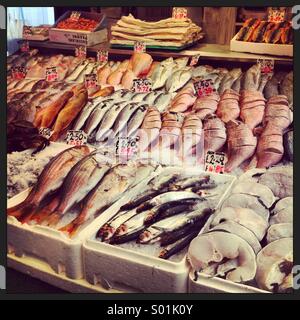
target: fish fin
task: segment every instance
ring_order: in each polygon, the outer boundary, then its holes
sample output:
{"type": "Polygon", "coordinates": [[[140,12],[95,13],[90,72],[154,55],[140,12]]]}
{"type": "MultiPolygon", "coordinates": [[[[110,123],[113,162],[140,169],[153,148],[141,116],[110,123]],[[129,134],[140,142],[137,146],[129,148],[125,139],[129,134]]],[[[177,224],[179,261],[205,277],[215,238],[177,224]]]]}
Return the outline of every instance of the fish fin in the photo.
{"type": "Polygon", "coordinates": [[[52,212],[54,213],[49,212],[51,213],[46,216],[47,224],[48,226],[55,227],[58,223],[62,216],[59,212],[52,212]]]}
{"type": "Polygon", "coordinates": [[[17,217],[15,218],[19,219],[24,215],[26,215],[34,209],[35,207],[34,205],[26,203],[27,202],[22,202],[22,203],[14,207],[7,209],[7,215],[17,217]]]}
{"type": "Polygon", "coordinates": [[[75,219],[65,226],[59,229],[59,231],[66,232],[68,233],[70,238],[72,238],[75,234],[80,226],[80,224],[78,224],[76,220],[78,219],[75,219]]]}

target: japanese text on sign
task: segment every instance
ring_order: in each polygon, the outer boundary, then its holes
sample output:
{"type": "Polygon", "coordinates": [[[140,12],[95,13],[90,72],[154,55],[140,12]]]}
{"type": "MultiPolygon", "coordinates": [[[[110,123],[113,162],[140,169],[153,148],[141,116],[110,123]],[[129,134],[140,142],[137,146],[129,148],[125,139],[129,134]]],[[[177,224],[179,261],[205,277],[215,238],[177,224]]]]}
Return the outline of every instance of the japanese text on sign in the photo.
{"type": "Polygon", "coordinates": [[[98,50],[97,53],[97,61],[100,63],[106,63],[108,60],[108,51],[106,50],[98,50]]]}
{"type": "Polygon", "coordinates": [[[29,42],[27,41],[22,41],[20,45],[20,48],[21,52],[29,52],[30,48],[29,50],[29,42]]]}
{"type": "Polygon", "coordinates": [[[85,87],[88,89],[92,88],[96,88],[97,86],[97,75],[94,73],[90,73],[92,74],[86,74],[85,77],[85,87]]]}
{"type": "Polygon", "coordinates": [[[80,47],[76,47],[75,50],[75,56],[80,58],[84,59],[86,58],[86,54],[87,50],[86,51],[86,46],[78,46],[80,47]]]}
{"type": "Polygon", "coordinates": [[[86,133],[82,130],[69,130],[67,131],[66,140],[67,144],[73,145],[75,146],[82,145],[87,143],[87,137],[86,133]]]}
{"type": "Polygon", "coordinates": [[[15,66],[17,67],[12,67],[12,78],[16,80],[18,80],[22,79],[26,77],[26,72],[27,74],[26,68],[21,66],[15,66]]]}
{"type": "Polygon", "coordinates": [[[152,84],[150,79],[134,79],[133,81],[133,85],[132,90],[133,92],[137,92],[141,93],[150,92],[152,89],[152,84]]]}
{"type": "Polygon", "coordinates": [[[145,42],[137,41],[135,41],[134,44],[134,51],[137,52],[145,52],[146,50],[146,46],[145,42]]]}
{"type": "Polygon", "coordinates": [[[117,141],[116,142],[116,155],[118,155],[121,157],[129,158],[137,154],[138,150],[138,142],[140,138],[138,136],[136,137],[118,137],[117,141]]]}
{"type": "Polygon", "coordinates": [[[268,13],[268,21],[271,22],[281,22],[285,20],[285,17],[286,13],[285,9],[276,9],[278,8],[273,9],[271,8],[268,13]]]}
{"type": "Polygon", "coordinates": [[[70,20],[74,21],[74,22],[78,21],[81,15],[81,13],[77,11],[73,11],[70,16],[70,20]]]}
{"type": "Polygon", "coordinates": [[[50,67],[46,68],[46,81],[50,82],[55,81],[59,80],[58,79],[58,76],[57,69],[54,65],[53,67],[50,67]]]}
{"type": "Polygon", "coordinates": [[[196,94],[198,97],[205,96],[209,95],[215,92],[216,90],[212,79],[206,79],[202,80],[199,80],[194,82],[194,86],[196,93],[196,94]]]}
{"type": "Polygon", "coordinates": [[[274,59],[258,59],[257,62],[260,67],[261,71],[261,73],[272,73],[274,70],[274,59]]]}
{"type": "Polygon", "coordinates": [[[207,151],[205,158],[205,171],[219,173],[224,173],[224,170],[226,159],[225,153],[219,152],[207,151]]]}
{"type": "Polygon", "coordinates": [[[172,17],[176,19],[186,19],[187,17],[187,9],[183,7],[174,7],[172,13],[172,17]]]}
{"type": "Polygon", "coordinates": [[[53,132],[50,128],[46,128],[42,127],[40,128],[39,129],[39,134],[44,137],[48,139],[50,138],[53,132]]]}

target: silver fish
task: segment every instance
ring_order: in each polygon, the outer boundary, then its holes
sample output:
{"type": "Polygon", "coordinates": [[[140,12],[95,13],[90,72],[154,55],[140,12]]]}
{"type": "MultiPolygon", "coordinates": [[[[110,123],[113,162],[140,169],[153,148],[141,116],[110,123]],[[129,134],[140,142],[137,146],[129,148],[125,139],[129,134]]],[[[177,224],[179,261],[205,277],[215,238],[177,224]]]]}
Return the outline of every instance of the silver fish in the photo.
{"type": "Polygon", "coordinates": [[[165,93],[161,93],[161,94],[157,96],[153,103],[153,104],[161,113],[164,112],[170,103],[172,98],[172,95],[169,93],[163,94],[165,93]]]}
{"type": "Polygon", "coordinates": [[[83,70],[76,79],[75,81],[79,83],[83,83],[85,79],[85,75],[88,74],[90,74],[95,67],[96,67],[97,63],[93,62],[94,63],[89,63],[83,70]]]}
{"type": "Polygon", "coordinates": [[[173,72],[172,68],[173,64],[173,58],[172,60],[168,60],[168,59],[160,63],[160,65],[156,68],[151,77],[152,83],[152,90],[155,90],[163,87],[166,83],[167,79],[171,76],[173,72]]]}
{"type": "Polygon", "coordinates": [[[147,201],[141,205],[137,208],[137,212],[141,212],[145,210],[150,209],[158,205],[159,205],[172,201],[177,201],[185,199],[200,199],[202,198],[198,195],[192,192],[184,191],[171,191],[159,195],[148,201],[147,201]]]}
{"type": "Polygon", "coordinates": [[[132,95],[131,100],[133,102],[142,102],[144,99],[148,94],[149,93],[136,93],[132,95]]]}
{"type": "Polygon", "coordinates": [[[117,135],[118,133],[122,131],[122,130],[125,126],[134,112],[136,111],[139,106],[139,104],[137,103],[128,103],[125,107],[118,115],[116,119],[115,123],[113,127],[114,134],[117,135]]]}
{"type": "Polygon", "coordinates": [[[86,125],[85,123],[84,131],[88,134],[86,135],[90,135],[99,124],[105,115],[108,111],[110,107],[113,100],[109,101],[104,101],[98,104],[94,109],[87,120],[86,125]]]}
{"type": "Polygon", "coordinates": [[[86,68],[89,63],[87,60],[82,61],[75,69],[65,80],[68,81],[75,81],[83,70],[86,68]]]}
{"type": "Polygon", "coordinates": [[[134,134],[142,124],[144,118],[146,113],[149,106],[146,104],[139,106],[138,108],[132,116],[128,124],[127,131],[127,135],[130,136],[134,134]]]}
{"type": "Polygon", "coordinates": [[[161,92],[159,91],[151,91],[151,92],[147,94],[144,98],[144,102],[149,103],[147,104],[152,105],[154,101],[158,96],[161,92]]]}
{"type": "Polygon", "coordinates": [[[94,103],[94,101],[92,102],[88,102],[82,110],[75,123],[73,127],[73,130],[80,130],[84,125],[86,121],[90,115],[99,103],[94,103]]]}
{"type": "Polygon", "coordinates": [[[111,129],[114,124],[115,121],[119,114],[128,103],[127,101],[119,102],[113,105],[109,110],[104,116],[102,121],[101,122],[98,130],[96,134],[96,141],[101,141],[101,140],[108,131],[109,130],[111,129]]]}
{"type": "Polygon", "coordinates": [[[174,92],[181,88],[191,79],[192,75],[191,70],[189,67],[185,67],[174,72],[171,77],[169,77],[166,83],[165,87],[167,92],[174,92]]]}
{"type": "Polygon", "coordinates": [[[235,81],[242,75],[242,70],[239,68],[234,68],[225,75],[220,84],[219,91],[220,95],[221,94],[227,89],[230,89],[235,81]]]}

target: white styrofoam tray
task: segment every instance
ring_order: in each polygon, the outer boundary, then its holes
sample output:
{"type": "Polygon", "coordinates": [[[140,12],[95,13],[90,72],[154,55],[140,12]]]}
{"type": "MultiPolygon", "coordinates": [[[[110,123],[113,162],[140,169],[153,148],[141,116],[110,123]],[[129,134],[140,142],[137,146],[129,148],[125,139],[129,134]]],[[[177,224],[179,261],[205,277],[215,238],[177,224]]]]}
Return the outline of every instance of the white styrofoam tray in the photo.
{"type": "MultiPolygon", "coordinates": [[[[157,293],[161,292],[166,293],[170,292],[178,293],[187,292],[188,276],[190,268],[186,260],[185,253],[180,261],[171,261],[165,260],[140,252],[121,247],[115,246],[95,240],[95,235],[99,228],[104,223],[94,224],[94,229],[90,237],[86,239],[83,245],[83,253],[85,276],[86,280],[91,283],[96,285],[98,283],[120,290],[138,292],[157,293]]],[[[138,193],[134,192],[123,198],[121,203],[118,206],[112,207],[106,213],[106,222],[117,213],[121,205],[125,204],[137,194],[143,192],[146,188],[147,180],[139,187],[138,193]]],[[[183,168],[181,167],[163,168],[164,174],[171,173],[176,173],[184,171],[188,175],[203,173],[203,171],[195,167],[183,168]]],[[[230,179],[227,190],[223,193],[219,201],[219,205],[228,192],[235,180],[235,176],[221,175],[230,179]]]]}
{"type": "Polygon", "coordinates": [[[208,275],[198,273],[197,280],[195,280],[195,275],[192,270],[189,275],[188,288],[188,293],[270,293],[270,292],[257,288],[253,286],[237,283],[224,279],[216,277],[212,277],[208,275]]]}
{"type": "Polygon", "coordinates": [[[252,42],[242,41],[236,40],[237,35],[236,34],[230,42],[230,50],[232,51],[243,52],[248,52],[258,54],[265,54],[282,56],[286,56],[293,57],[293,45],[289,44],[282,44],[262,43],[252,42]]]}

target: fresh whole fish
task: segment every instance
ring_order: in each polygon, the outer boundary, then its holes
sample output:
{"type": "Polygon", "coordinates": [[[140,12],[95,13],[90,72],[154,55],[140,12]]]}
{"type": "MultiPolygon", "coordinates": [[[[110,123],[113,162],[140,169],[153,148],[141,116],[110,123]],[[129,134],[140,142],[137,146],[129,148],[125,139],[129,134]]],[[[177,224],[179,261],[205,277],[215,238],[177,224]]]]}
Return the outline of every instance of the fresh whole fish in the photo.
{"type": "Polygon", "coordinates": [[[153,105],[157,108],[159,112],[164,112],[169,104],[170,104],[172,98],[171,94],[167,93],[162,93],[158,95],[153,102],[153,105]]]}
{"type": "Polygon", "coordinates": [[[85,80],[85,76],[86,74],[90,74],[96,66],[98,64],[94,62],[92,62],[90,63],[86,66],[79,75],[78,78],[75,79],[75,81],[79,83],[83,83],[85,80]]]}
{"type": "Polygon", "coordinates": [[[225,145],[227,136],[226,133],[226,128],[224,122],[215,115],[210,115],[203,119],[204,141],[204,152],[210,151],[214,151],[214,152],[218,151],[225,145]]]}
{"type": "Polygon", "coordinates": [[[152,83],[152,90],[156,90],[162,88],[166,83],[166,82],[172,74],[173,73],[172,68],[172,62],[170,63],[166,63],[165,65],[161,63],[158,68],[157,67],[151,77],[152,83]]]}
{"type": "Polygon", "coordinates": [[[83,60],[81,64],[80,63],[78,67],[76,67],[76,69],[64,80],[69,81],[76,81],[76,80],[87,66],[90,63],[86,60],[83,60]]]}
{"type": "Polygon", "coordinates": [[[127,101],[123,102],[119,102],[113,105],[104,115],[97,132],[96,135],[96,141],[101,141],[102,138],[103,140],[105,136],[108,132],[113,126],[115,122],[115,121],[119,114],[124,108],[128,103],[127,101]]]}
{"type": "Polygon", "coordinates": [[[127,128],[127,135],[130,136],[134,134],[139,129],[143,122],[145,116],[149,107],[148,104],[143,104],[136,109],[129,122],[127,128]]]}
{"type": "Polygon", "coordinates": [[[234,82],[238,79],[239,79],[242,73],[242,70],[239,68],[235,68],[226,73],[226,74],[222,80],[219,87],[219,94],[223,94],[224,91],[231,88],[234,82]]]}
{"type": "Polygon", "coordinates": [[[293,110],[293,71],[291,71],[285,76],[281,84],[280,85],[280,94],[287,96],[290,106],[291,110],[293,110]]]}
{"type": "Polygon", "coordinates": [[[211,114],[214,114],[217,109],[218,103],[220,100],[220,98],[218,94],[212,94],[210,95],[197,98],[193,106],[193,111],[195,111],[200,118],[200,119],[204,119],[207,116],[211,114]]]}
{"type": "Polygon", "coordinates": [[[178,92],[174,98],[171,103],[171,106],[169,107],[169,111],[174,112],[185,112],[193,105],[196,100],[196,96],[194,94],[194,90],[193,86],[189,85],[188,85],[178,92]]]}
{"type": "Polygon", "coordinates": [[[30,192],[26,199],[18,205],[7,210],[8,215],[14,216],[18,218],[27,213],[28,213],[38,207],[41,202],[47,195],[56,190],[62,185],[64,179],[73,166],[81,159],[85,156],[89,154],[89,148],[86,146],[81,146],[68,149],[60,153],[50,160],[50,161],[45,167],[38,179],[37,182],[30,192]]]}
{"type": "Polygon", "coordinates": [[[159,91],[151,91],[150,93],[146,94],[143,100],[143,102],[147,103],[147,104],[151,105],[153,104],[155,100],[161,92],[159,91]]]}
{"type": "Polygon", "coordinates": [[[179,192],[175,191],[171,191],[159,195],[150,200],[147,201],[142,204],[137,208],[137,212],[141,212],[150,209],[154,207],[165,203],[168,202],[177,200],[177,201],[185,199],[200,199],[202,198],[198,195],[192,192],[182,191],[179,192]]]}
{"type": "Polygon", "coordinates": [[[150,93],[146,92],[148,93],[138,93],[140,92],[133,94],[130,100],[133,102],[142,102],[147,95],[150,93]]]}
{"type": "Polygon", "coordinates": [[[216,114],[222,121],[226,123],[230,121],[230,120],[234,120],[238,118],[240,113],[239,102],[239,94],[234,91],[230,89],[228,89],[224,91],[218,104],[217,110],[216,114]]]}
{"type": "Polygon", "coordinates": [[[73,130],[81,130],[84,125],[86,121],[89,117],[98,104],[93,101],[91,102],[89,101],[84,107],[78,117],[73,127],[73,130]]]}
{"type": "Polygon", "coordinates": [[[62,216],[72,208],[75,204],[80,202],[99,182],[108,171],[111,166],[107,160],[103,162],[104,158],[99,163],[99,155],[97,159],[97,151],[89,155],[84,158],[75,165],[68,174],[65,179],[62,186],[60,203],[55,211],[51,216],[48,224],[52,226],[56,224],[62,216]]]}
{"type": "Polygon", "coordinates": [[[89,136],[99,124],[105,115],[108,111],[110,107],[113,100],[112,99],[108,99],[97,104],[89,116],[84,127],[84,130],[87,134],[89,136]]]}
{"type": "Polygon", "coordinates": [[[97,77],[99,85],[103,85],[107,83],[107,80],[109,76],[112,72],[111,68],[108,63],[101,68],[100,67],[97,71],[97,77]]]}
{"type": "Polygon", "coordinates": [[[133,87],[133,83],[135,78],[135,74],[130,70],[126,70],[123,75],[121,80],[121,84],[124,88],[129,90],[133,87]]]}
{"type": "Polygon", "coordinates": [[[170,92],[174,92],[181,88],[191,79],[192,75],[191,70],[188,66],[184,68],[174,72],[171,77],[168,78],[165,85],[167,91],[170,92]]]}
{"type": "Polygon", "coordinates": [[[60,229],[62,231],[66,231],[72,236],[83,223],[88,220],[95,217],[96,214],[100,213],[115,201],[119,199],[128,189],[133,187],[151,174],[155,168],[153,164],[144,164],[140,162],[132,162],[134,163],[118,164],[111,168],[96,187],[85,198],[82,205],[82,209],[78,217],[66,226],[60,229]]]}
{"type": "Polygon", "coordinates": [[[240,89],[244,90],[257,91],[259,87],[261,74],[261,70],[259,64],[255,64],[245,72],[244,80],[242,84],[242,88],[240,89]]]}

